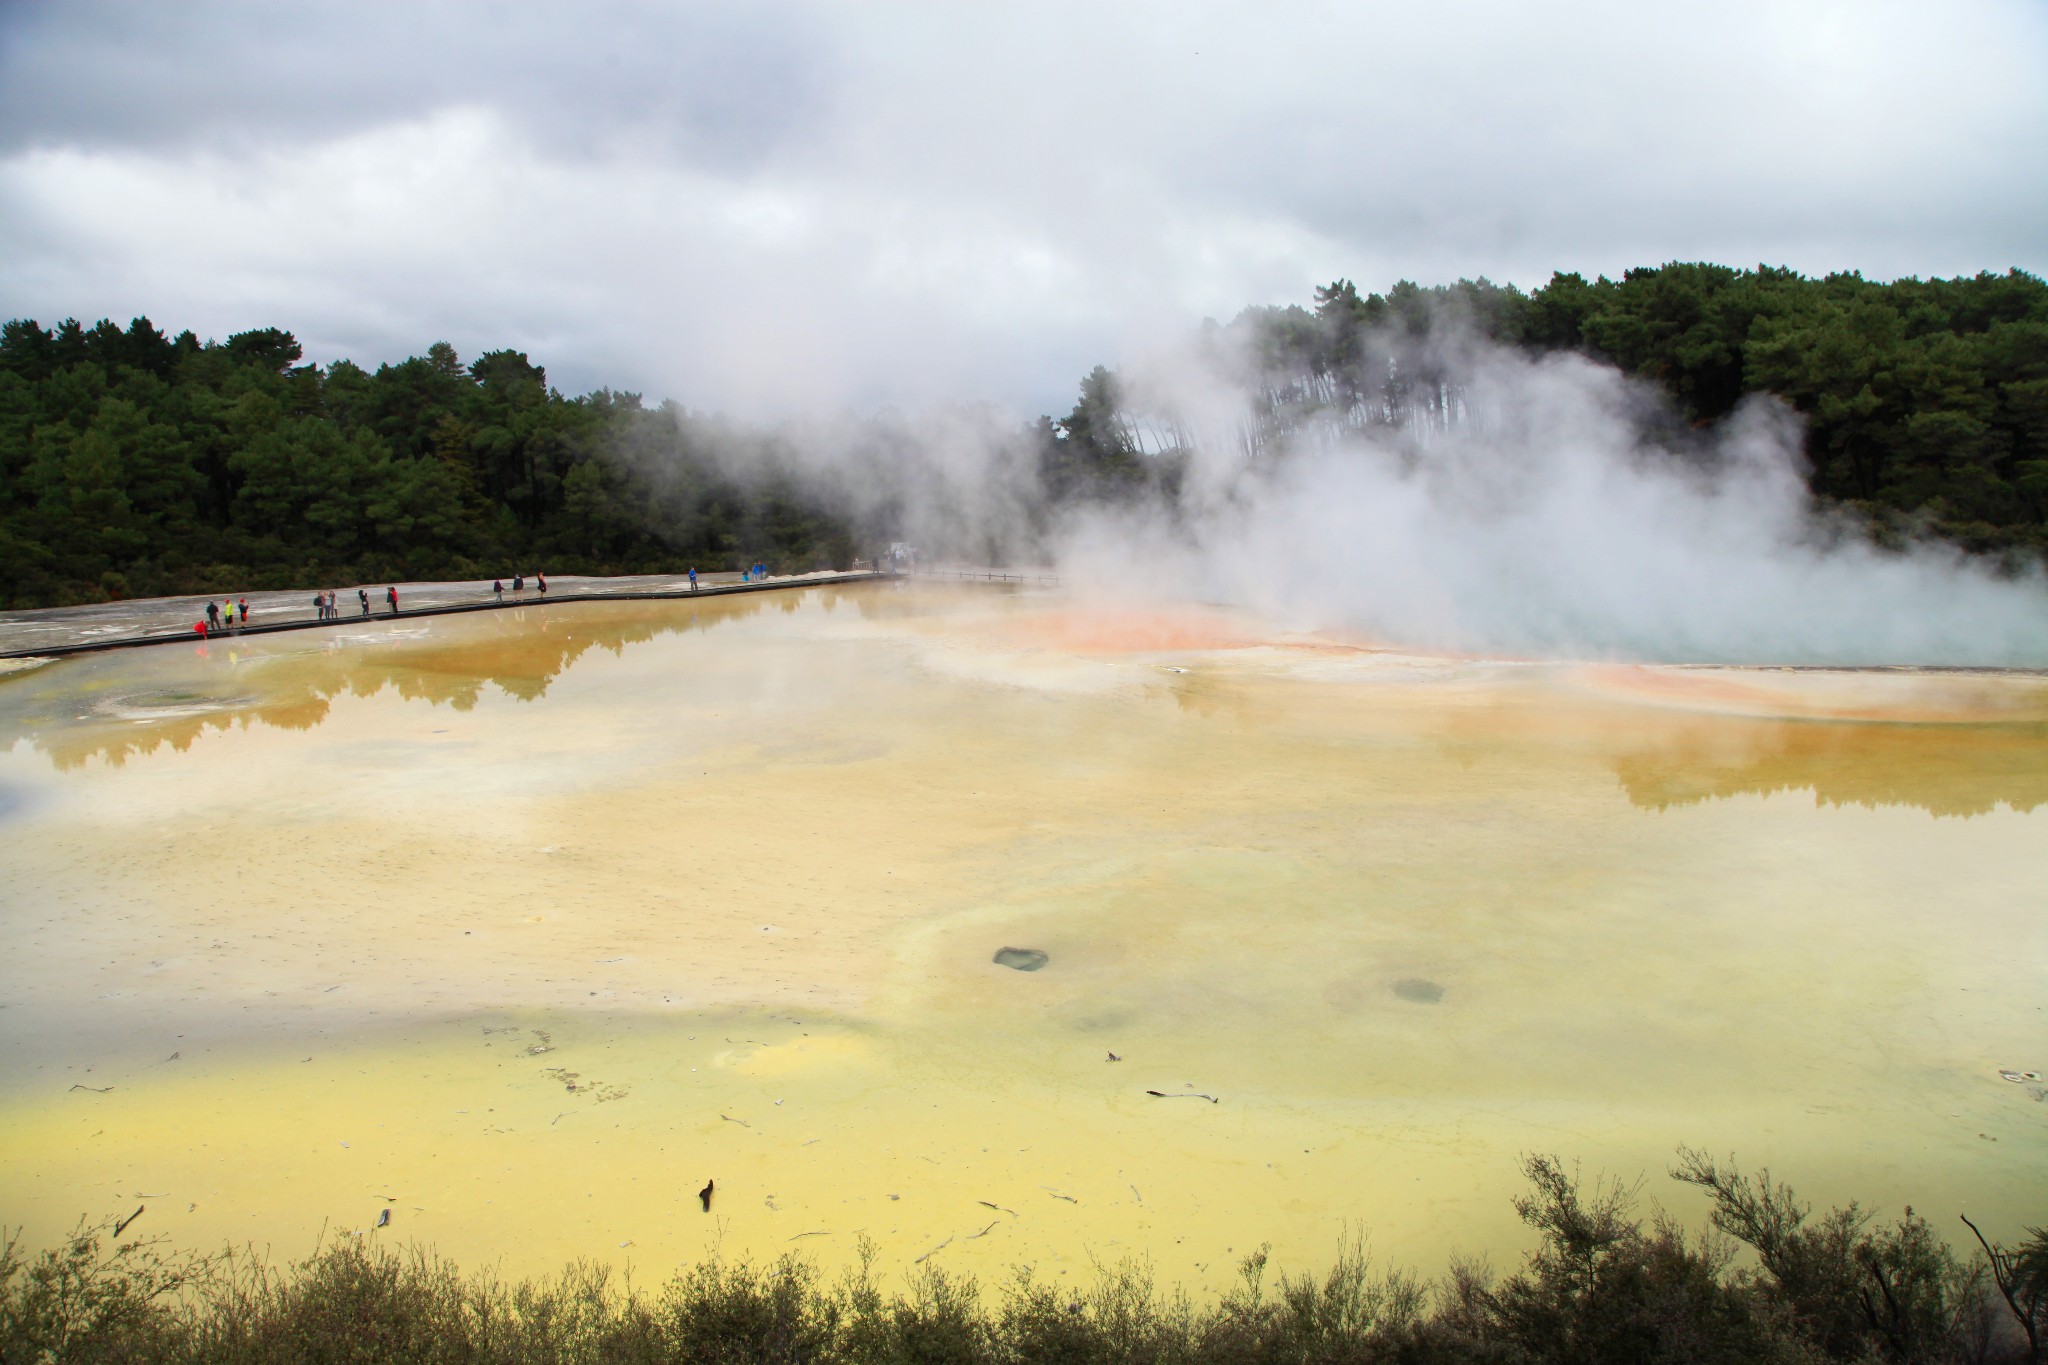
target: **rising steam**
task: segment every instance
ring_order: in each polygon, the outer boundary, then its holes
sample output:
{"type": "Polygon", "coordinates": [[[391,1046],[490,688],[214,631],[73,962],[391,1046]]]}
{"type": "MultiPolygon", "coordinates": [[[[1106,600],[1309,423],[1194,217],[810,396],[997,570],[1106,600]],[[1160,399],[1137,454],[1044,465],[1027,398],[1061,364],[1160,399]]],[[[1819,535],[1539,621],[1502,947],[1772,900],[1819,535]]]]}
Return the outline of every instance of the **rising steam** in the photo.
{"type": "Polygon", "coordinates": [[[1189,468],[1170,508],[1072,517],[1056,540],[1059,562],[1079,584],[1243,604],[1296,627],[1362,632],[1397,645],[1519,656],[1762,663],[2048,666],[2048,586],[2038,568],[2014,578],[1942,544],[1882,550],[1845,516],[1817,508],[1805,487],[1799,418],[1776,400],[1753,398],[1711,432],[1693,432],[1674,422],[1652,388],[1576,354],[1537,358],[1455,336],[1431,346],[1430,403],[1362,426],[1346,414],[1314,418],[1272,435],[1261,387],[1219,373],[1215,357],[1142,367],[1127,385],[1133,401],[1187,436],[1189,468]]]}
{"type": "MultiPolygon", "coordinates": [[[[912,540],[926,556],[979,564],[1051,562],[1083,593],[1244,605],[1290,627],[1367,635],[1396,646],[1522,657],[1717,663],[2048,667],[2048,582],[2038,565],[2014,574],[1937,541],[1881,549],[1851,514],[1817,505],[1807,490],[1800,418],[1777,400],[1755,396],[1710,430],[1686,427],[1655,387],[1576,353],[1534,356],[1477,339],[1453,320],[1424,335],[1387,339],[1391,396],[1333,396],[1326,378],[1274,369],[1253,326],[1209,330],[1196,346],[1154,356],[1121,375],[1114,425],[1152,472],[1134,487],[1061,500],[1044,478],[1049,429],[1025,429],[992,408],[790,422],[766,437],[683,417],[685,442],[738,480],[777,480],[852,521],[862,544],[912,540]]],[[[669,475],[640,460],[655,488],[669,475]]]]}

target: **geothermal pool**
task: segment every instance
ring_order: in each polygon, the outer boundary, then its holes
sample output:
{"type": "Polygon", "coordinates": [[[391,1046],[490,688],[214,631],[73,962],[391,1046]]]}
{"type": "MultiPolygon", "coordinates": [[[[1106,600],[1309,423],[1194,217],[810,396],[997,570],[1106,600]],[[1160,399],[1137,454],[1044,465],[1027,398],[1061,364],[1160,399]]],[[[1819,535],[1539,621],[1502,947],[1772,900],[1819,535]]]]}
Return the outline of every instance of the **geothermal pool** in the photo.
{"type": "Polygon", "coordinates": [[[1772,1169],[1810,1199],[1978,1215],[2000,1236],[2048,1216],[2048,1087],[2012,1073],[2048,1072],[2048,679],[2011,675],[1634,668],[1421,657],[1206,609],[1113,607],[1049,595],[881,583],[696,602],[577,604],[83,657],[0,675],[0,1219],[47,1246],[79,1220],[148,1211],[133,1229],[203,1249],[252,1242],[285,1257],[358,1232],[525,1274],[580,1256],[631,1264],[644,1283],[707,1253],[849,1262],[870,1238],[889,1272],[927,1262],[990,1279],[1149,1258],[1160,1281],[1215,1286],[1260,1242],[1288,1269],[1323,1268],[1347,1235],[1366,1235],[1378,1260],[1435,1274],[1454,1250],[1513,1257],[1520,1154],[1550,1151],[1626,1178],[1687,1219],[1700,1209],[1661,1173],[1682,1141],[1772,1169]],[[995,964],[1003,947],[1045,954],[1035,972],[995,964]]]}

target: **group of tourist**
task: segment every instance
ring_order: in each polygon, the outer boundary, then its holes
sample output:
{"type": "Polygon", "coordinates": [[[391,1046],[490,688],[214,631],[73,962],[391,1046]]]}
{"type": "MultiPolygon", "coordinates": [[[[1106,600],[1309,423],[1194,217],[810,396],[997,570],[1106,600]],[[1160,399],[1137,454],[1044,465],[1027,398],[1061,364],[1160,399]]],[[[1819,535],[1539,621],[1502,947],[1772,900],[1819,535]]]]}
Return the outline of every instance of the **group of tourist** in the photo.
{"type": "Polygon", "coordinates": [[[205,618],[195,625],[195,631],[203,637],[223,630],[238,633],[247,623],[250,612],[248,599],[244,596],[238,599],[227,596],[217,603],[209,599],[205,606],[205,618]]]}
{"type": "MultiPolygon", "coordinates": [[[[533,576],[535,586],[540,596],[544,599],[548,589],[544,574],[536,572],[533,576]]],[[[514,575],[512,586],[515,597],[523,593],[526,585],[526,577],[523,573],[514,575]]],[[[506,586],[501,578],[493,581],[492,590],[497,600],[502,604],[506,586]]]]}
{"type": "MultiPolygon", "coordinates": [[[[246,596],[237,599],[232,597],[206,602],[204,618],[195,624],[194,631],[203,637],[225,631],[237,633],[246,626],[251,610],[246,596]]],[[[317,621],[341,620],[338,591],[330,589],[316,593],[312,599],[317,621]]],[[[371,597],[367,587],[357,587],[356,596],[361,617],[371,615],[371,597]]],[[[395,584],[385,587],[384,597],[389,610],[395,616],[399,610],[399,597],[395,584]]],[[[534,586],[543,599],[548,591],[545,575],[537,572],[532,577],[534,586]]],[[[514,576],[511,587],[515,594],[524,593],[528,577],[522,573],[514,576]]],[[[500,602],[504,600],[505,584],[501,579],[493,581],[492,590],[500,602]]],[[[692,569],[692,586],[695,587],[695,573],[692,569]]]]}
{"type": "MultiPolygon", "coordinates": [[[[246,625],[250,610],[247,598],[225,598],[219,603],[208,600],[205,610],[205,619],[196,624],[195,630],[202,636],[226,630],[237,632],[246,625]]],[[[317,620],[337,620],[341,618],[337,590],[324,590],[313,597],[317,620]]],[[[758,562],[742,570],[742,582],[763,582],[768,576],[768,565],[758,562]]],[[[367,588],[359,587],[356,591],[361,617],[371,615],[371,599],[367,588]]],[[[394,616],[400,611],[396,585],[385,587],[385,599],[390,611],[394,616]]],[[[510,588],[516,597],[527,588],[527,575],[514,574],[510,588]]],[[[532,577],[534,587],[542,599],[549,589],[544,574],[536,572],[532,577]]],[[[492,592],[499,603],[504,601],[506,585],[502,578],[492,582],[492,592]]],[[[688,571],[688,580],[692,591],[699,587],[697,570],[692,566],[688,571]]]]}
{"type": "MultiPolygon", "coordinates": [[[[247,597],[238,599],[228,598],[218,603],[208,600],[205,609],[205,617],[193,627],[202,637],[225,630],[237,633],[247,625],[251,612],[247,597]]],[[[340,620],[339,595],[335,590],[324,590],[313,597],[317,620],[340,620]]],[[[370,596],[366,588],[359,587],[356,593],[361,615],[367,617],[371,613],[370,596]]],[[[395,615],[398,609],[396,587],[387,587],[385,594],[388,605],[395,615]]]]}
{"type": "MultiPolygon", "coordinates": [[[[325,620],[341,619],[338,603],[338,594],[333,590],[327,590],[315,596],[314,601],[318,619],[325,620]]],[[[361,615],[366,616],[370,615],[370,600],[366,589],[359,587],[357,591],[361,615]]],[[[395,591],[393,601],[395,611],[395,591]]]]}

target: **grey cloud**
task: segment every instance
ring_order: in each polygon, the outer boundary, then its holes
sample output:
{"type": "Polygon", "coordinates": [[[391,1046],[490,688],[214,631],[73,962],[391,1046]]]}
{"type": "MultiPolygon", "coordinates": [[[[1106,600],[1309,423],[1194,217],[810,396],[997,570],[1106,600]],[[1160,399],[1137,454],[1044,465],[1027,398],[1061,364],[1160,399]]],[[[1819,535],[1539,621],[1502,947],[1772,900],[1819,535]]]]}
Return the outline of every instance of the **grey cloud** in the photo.
{"type": "Polygon", "coordinates": [[[607,383],[734,409],[992,398],[1025,410],[1064,410],[1079,374],[1212,314],[1294,300],[1339,274],[1371,287],[1480,274],[1534,286],[1556,268],[1594,273],[1682,258],[1898,275],[2048,267],[2048,179],[2035,166],[2048,124],[2048,14],[2027,0],[1628,4],[1445,0],[1430,4],[835,4],[782,0],[769,5],[375,6],[20,4],[0,7],[0,313],[131,315],[218,332],[274,323],[373,363],[435,340],[528,347],[567,386],[607,383]]]}
{"type": "Polygon", "coordinates": [[[323,139],[464,104],[493,108],[515,122],[534,144],[558,155],[585,156],[609,150],[651,151],[733,168],[756,163],[794,133],[821,120],[830,104],[829,61],[781,4],[554,6],[454,4],[278,7],[249,1],[147,6],[116,0],[31,0],[11,6],[0,20],[0,150],[55,146],[168,150],[323,139]]]}

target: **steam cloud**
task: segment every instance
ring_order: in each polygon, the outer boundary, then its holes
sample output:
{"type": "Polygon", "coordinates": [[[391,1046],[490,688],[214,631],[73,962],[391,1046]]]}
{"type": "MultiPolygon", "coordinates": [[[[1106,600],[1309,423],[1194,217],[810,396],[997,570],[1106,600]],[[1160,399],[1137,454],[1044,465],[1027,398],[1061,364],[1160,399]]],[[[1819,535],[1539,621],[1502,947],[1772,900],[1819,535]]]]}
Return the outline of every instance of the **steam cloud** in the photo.
{"type": "Polygon", "coordinates": [[[2015,572],[1932,540],[1883,549],[1849,513],[1817,505],[1806,488],[1801,418],[1777,400],[1755,396],[1709,431],[1685,427],[1656,388],[1575,353],[1536,357],[1476,339],[1453,322],[1386,346],[1416,362],[1406,399],[1363,413],[1298,402],[1313,380],[1271,373],[1256,360],[1246,328],[1138,363],[1120,377],[1120,421],[1155,460],[1185,461],[1179,480],[1156,481],[1144,496],[1059,505],[1044,486],[1037,438],[994,407],[789,421],[766,440],[728,427],[699,446],[732,476],[807,488],[820,504],[850,515],[867,543],[908,538],[926,558],[983,564],[1051,561],[1071,587],[1097,596],[1239,604],[1292,628],[1363,634],[1391,645],[1497,656],[1709,663],[2048,667],[2048,580],[2038,564],[2015,572]]]}
{"type": "Polygon", "coordinates": [[[2048,586],[2038,568],[2013,578],[1939,543],[1882,550],[1844,516],[1817,508],[1806,489],[1799,418],[1776,400],[1753,398],[1711,433],[1690,433],[1672,422],[1654,391],[1609,367],[1572,354],[1540,358],[1451,337],[1436,347],[1448,419],[1345,434],[1304,431],[1275,459],[1253,441],[1216,439],[1221,427],[1252,409],[1242,386],[1217,385],[1215,372],[1170,365],[1134,381],[1163,411],[1203,413],[1176,524],[1095,518],[1070,527],[1059,557],[1083,582],[1114,581],[1248,605],[1292,625],[1357,630],[1396,644],[1522,656],[1758,663],[2048,665],[2048,586]]]}
{"type": "Polygon", "coordinates": [[[1880,549],[1848,515],[1818,507],[1806,490],[1800,419],[1776,400],[1753,398],[1710,432],[1685,429],[1652,387],[1579,355],[1528,356],[1451,332],[1428,340],[1435,392],[1420,416],[1376,423],[1324,417],[1261,433],[1260,382],[1244,359],[1185,353],[1138,366],[1124,378],[1125,402],[1139,426],[1151,414],[1190,461],[1172,504],[1081,511],[1046,528],[1021,524],[1024,451],[954,417],[944,432],[901,433],[895,451],[921,445],[944,493],[906,509],[915,536],[970,556],[983,546],[1047,546],[1068,582],[1090,592],[1242,604],[1292,627],[1357,632],[1397,645],[1495,655],[1681,662],[2048,666],[2048,584],[2038,566],[2014,576],[1938,542],[1880,549]]]}

